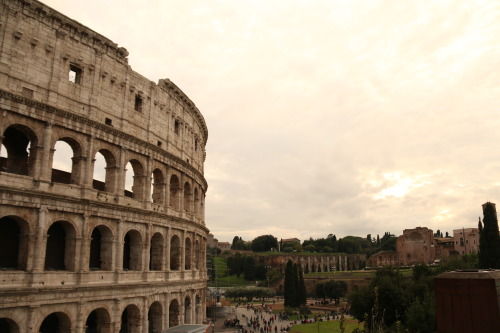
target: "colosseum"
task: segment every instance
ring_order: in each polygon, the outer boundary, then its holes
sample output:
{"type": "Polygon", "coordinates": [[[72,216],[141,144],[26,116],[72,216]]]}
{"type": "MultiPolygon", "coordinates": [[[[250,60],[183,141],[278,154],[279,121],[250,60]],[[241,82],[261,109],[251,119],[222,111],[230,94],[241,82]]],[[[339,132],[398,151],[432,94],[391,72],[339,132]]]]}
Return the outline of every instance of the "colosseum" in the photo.
{"type": "Polygon", "coordinates": [[[0,0],[0,144],[0,332],[158,332],[177,325],[202,323],[204,319],[207,276],[205,257],[208,231],[204,221],[204,203],[207,183],[204,177],[205,149],[208,133],[203,116],[191,100],[171,80],[163,79],[156,84],[132,70],[128,63],[128,51],[105,37],[36,0],[0,0]]]}

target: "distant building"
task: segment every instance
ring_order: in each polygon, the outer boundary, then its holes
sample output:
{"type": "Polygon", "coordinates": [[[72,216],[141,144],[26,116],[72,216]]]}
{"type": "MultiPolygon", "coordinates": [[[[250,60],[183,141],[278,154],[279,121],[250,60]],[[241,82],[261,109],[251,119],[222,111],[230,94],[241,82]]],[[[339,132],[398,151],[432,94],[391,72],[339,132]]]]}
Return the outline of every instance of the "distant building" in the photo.
{"type": "Polygon", "coordinates": [[[289,246],[291,246],[293,249],[298,244],[299,247],[300,245],[300,240],[296,238],[290,238],[288,239],[281,239],[279,243],[279,247],[278,251],[283,251],[283,248],[289,246]]]}
{"type": "Polygon", "coordinates": [[[396,246],[396,250],[398,253],[399,261],[400,265],[412,265],[422,263],[431,264],[436,258],[436,244],[434,240],[433,231],[425,227],[418,227],[414,229],[405,229],[402,235],[397,238],[396,246]]]}
{"type": "Polygon", "coordinates": [[[228,242],[218,242],[217,247],[218,248],[222,251],[230,250],[231,248],[231,244],[228,242]]]}
{"type": "Polygon", "coordinates": [[[457,253],[461,255],[465,254],[478,253],[479,251],[479,232],[478,228],[464,228],[453,230],[454,248],[457,253]]]}

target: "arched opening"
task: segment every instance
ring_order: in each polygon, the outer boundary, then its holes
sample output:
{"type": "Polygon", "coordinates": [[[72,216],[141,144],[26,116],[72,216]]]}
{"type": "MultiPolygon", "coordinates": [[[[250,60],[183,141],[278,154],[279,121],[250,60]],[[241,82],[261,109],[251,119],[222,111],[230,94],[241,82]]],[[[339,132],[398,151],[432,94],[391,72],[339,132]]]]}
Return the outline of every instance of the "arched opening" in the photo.
{"type": "Polygon", "coordinates": [[[181,254],[180,241],[179,236],[175,235],[171,238],[170,247],[170,270],[174,270],[175,271],[180,270],[180,260],[181,254]]]}
{"type": "Polygon", "coordinates": [[[195,268],[198,270],[200,270],[200,260],[201,256],[199,242],[197,239],[195,242],[195,268]]]}
{"type": "Polygon", "coordinates": [[[199,295],[196,295],[195,301],[196,299],[195,314],[195,320],[194,324],[199,323],[202,321],[201,316],[201,299],[199,295]]]}
{"type": "Polygon", "coordinates": [[[163,266],[162,264],[163,262],[163,236],[159,233],[155,233],[151,239],[150,254],[150,258],[149,269],[153,271],[157,271],[162,270],[163,266]]]}
{"type": "Polygon", "coordinates": [[[191,250],[192,252],[191,246],[191,242],[190,238],[187,237],[185,240],[185,256],[184,260],[185,264],[185,270],[190,270],[191,268],[191,250]]]}
{"type": "Polygon", "coordinates": [[[111,232],[108,227],[102,225],[94,228],[91,235],[90,247],[89,266],[89,270],[112,270],[113,240],[113,236],[111,232]]]}
{"type": "Polygon", "coordinates": [[[45,267],[46,270],[74,270],[75,242],[75,231],[73,227],[70,223],[64,221],[60,221],[52,224],[47,232],[47,241],[46,246],[45,267]]]}
{"type": "Polygon", "coordinates": [[[7,216],[0,219],[0,269],[25,270],[26,268],[28,254],[29,232],[29,228],[27,222],[17,217],[11,216],[7,216]]]}
{"type": "Polygon", "coordinates": [[[184,196],[184,209],[186,212],[190,212],[192,211],[191,204],[191,198],[192,194],[191,191],[191,187],[189,183],[187,181],[184,185],[184,192],[183,190],[184,196]]]}
{"type": "Polygon", "coordinates": [[[124,236],[123,259],[123,270],[131,270],[136,271],[141,270],[142,246],[141,236],[139,232],[135,230],[131,230],[124,236]]]}
{"type": "Polygon", "coordinates": [[[164,203],[164,187],[165,189],[164,177],[162,171],[158,169],[155,169],[152,174],[152,180],[153,180],[152,184],[151,199],[153,203],[162,204],[164,203]]]}
{"type": "Polygon", "coordinates": [[[109,314],[107,310],[103,308],[98,308],[90,313],[86,320],[85,329],[85,333],[111,333],[112,331],[111,323],[109,314]]]}
{"type": "Polygon", "coordinates": [[[19,328],[17,324],[12,320],[8,318],[0,318],[0,332],[7,333],[19,333],[19,328]]]}
{"type": "Polygon", "coordinates": [[[162,321],[163,313],[161,304],[158,302],[154,302],[151,306],[148,312],[148,333],[161,333],[162,329],[162,321]]]}
{"type": "Polygon", "coordinates": [[[175,299],[173,300],[172,300],[169,306],[169,327],[174,327],[179,325],[180,324],[180,320],[179,315],[180,314],[179,309],[179,304],[177,300],[175,299]]]}
{"type": "Polygon", "coordinates": [[[169,206],[176,210],[179,210],[179,199],[177,195],[180,189],[180,183],[178,178],[176,175],[172,175],[170,179],[170,199],[169,206]]]}
{"type": "Polygon", "coordinates": [[[119,333],[135,333],[140,332],[141,327],[140,316],[140,312],[137,306],[133,305],[128,305],[122,313],[121,320],[121,327],[119,333]]]}
{"type": "Polygon", "coordinates": [[[124,194],[125,196],[139,200],[143,199],[144,195],[145,183],[146,178],[144,173],[144,169],[142,165],[138,160],[132,159],[127,163],[125,171],[125,187],[124,194]],[[129,170],[133,170],[130,173],[129,170]]]}
{"type": "Polygon", "coordinates": [[[75,140],[68,138],[64,138],[58,141],[57,141],[54,147],[54,152],[52,166],[52,176],[51,178],[52,182],[71,184],[78,184],[80,176],[81,147],[75,140]]]}
{"type": "Polygon", "coordinates": [[[102,191],[113,193],[115,192],[115,186],[117,173],[117,169],[116,160],[114,156],[110,151],[105,149],[101,149],[96,153],[94,162],[93,171],[93,188],[97,190],[102,191]]]}
{"type": "Polygon", "coordinates": [[[198,188],[195,188],[194,191],[194,213],[196,217],[199,217],[200,207],[200,201],[198,188]]]}
{"type": "Polygon", "coordinates": [[[186,296],[184,302],[184,319],[185,317],[184,323],[187,324],[192,324],[191,319],[191,312],[192,308],[191,306],[191,302],[190,298],[186,296]]]}
{"type": "Polygon", "coordinates": [[[67,315],[61,312],[57,312],[51,314],[45,318],[37,332],[42,333],[65,333],[70,332],[71,328],[71,324],[70,320],[67,315]]]}
{"type": "Polygon", "coordinates": [[[3,139],[2,144],[6,152],[6,156],[1,158],[0,164],[2,167],[2,171],[16,174],[34,176],[34,163],[36,160],[36,149],[33,147],[37,147],[37,139],[33,131],[25,126],[19,125],[15,125],[7,128],[3,134],[4,138],[3,139]]]}

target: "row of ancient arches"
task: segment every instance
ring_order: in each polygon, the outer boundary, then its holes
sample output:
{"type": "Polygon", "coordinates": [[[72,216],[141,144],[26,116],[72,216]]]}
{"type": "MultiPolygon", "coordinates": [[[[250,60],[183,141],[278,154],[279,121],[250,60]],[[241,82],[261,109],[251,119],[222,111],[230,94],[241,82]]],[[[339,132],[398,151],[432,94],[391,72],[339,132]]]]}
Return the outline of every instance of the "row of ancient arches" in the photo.
{"type": "Polygon", "coordinates": [[[202,270],[205,264],[205,249],[204,240],[192,233],[184,237],[173,233],[170,237],[162,229],[152,232],[150,237],[146,238],[143,232],[132,227],[123,231],[122,236],[117,235],[117,231],[108,225],[100,224],[90,229],[88,234],[82,238],[85,253],[77,253],[82,244],[77,244],[80,235],[74,225],[69,221],[60,220],[49,223],[42,235],[35,235],[33,228],[22,217],[9,215],[0,218],[0,270],[29,270],[33,269],[74,271],[83,270],[99,270],[110,271],[114,270],[135,271],[163,271],[202,270]],[[38,259],[40,267],[28,260],[31,256],[38,259]],[[77,267],[76,257],[83,258],[83,262],[77,267]]]}
{"type": "MultiPolygon", "coordinates": [[[[183,306],[177,298],[175,298],[169,302],[167,312],[164,308],[161,301],[154,301],[141,314],[141,306],[133,303],[126,305],[118,316],[113,316],[113,311],[106,306],[93,309],[83,319],[82,323],[77,323],[78,319],[73,317],[70,311],[59,311],[53,312],[41,318],[40,323],[33,323],[35,327],[39,327],[34,332],[45,333],[66,333],[75,330],[75,326],[83,326],[83,332],[88,333],[111,333],[115,332],[124,333],[137,333],[141,332],[156,333],[160,333],[164,328],[177,326],[182,323],[189,324],[200,322],[202,318],[202,307],[200,295],[195,295],[194,300],[195,304],[193,305],[190,296],[183,297],[183,306]]],[[[24,331],[22,328],[23,323],[18,322],[15,318],[0,317],[0,332],[5,333],[19,333],[24,331]]]]}
{"type": "Polygon", "coordinates": [[[0,171],[39,178],[56,183],[63,183],[91,187],[97,190],[125,196],[140,201],[148,201],[158,205],[163,205],[178,211],[184,211],[193,215],[198,218],[203,218],[204,204],[204,190],[195,180],[166,163],[129,150],[123,149],[110,143],[84,136],[76,135],[72,132],[62,128],[56,128],[49,124],[42,129],[22,124],[11,124],[3,132],[0,162],[0,171]],[[45,149],[45,144],[50,145],[50,149],[45,149]]]}

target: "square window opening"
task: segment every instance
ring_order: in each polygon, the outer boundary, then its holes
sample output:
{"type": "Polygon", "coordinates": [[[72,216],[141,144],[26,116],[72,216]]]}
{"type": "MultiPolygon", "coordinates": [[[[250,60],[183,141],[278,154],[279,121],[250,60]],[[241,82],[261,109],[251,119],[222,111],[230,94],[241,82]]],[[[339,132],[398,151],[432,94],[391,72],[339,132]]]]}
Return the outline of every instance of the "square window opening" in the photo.
{"type": "Polygon", "coordinates": [[[139,112],[142,112],[143,104],[143,100],[138,94],[137,96],[136,94],[135,99],[134,109],[139,112]]]}
{"type": "Polygon", "coordinates": [[[174,130],[175,134],[179,135],[180,133],[180,123],[177,119],[174,124],[174,130]]]}
{"type": "Polygon", "coordinates": [[[105,118],[105,124],[111,126],[112,126],[112,120],[109,118],[105,118]]]}
{"type": "Polygon", "coordinates": [[[157,146],[160,147],[162,146],[162,142],[161,141],[157,141],[157,146]]]}
{"type": "Polygon", "coordinates": [[[75,65],[71,64],[70,66],[69,73],[69,81],[76,84],[81,84],[82,72],[83,72],[82,68],[79,67],[75,65]]]}

